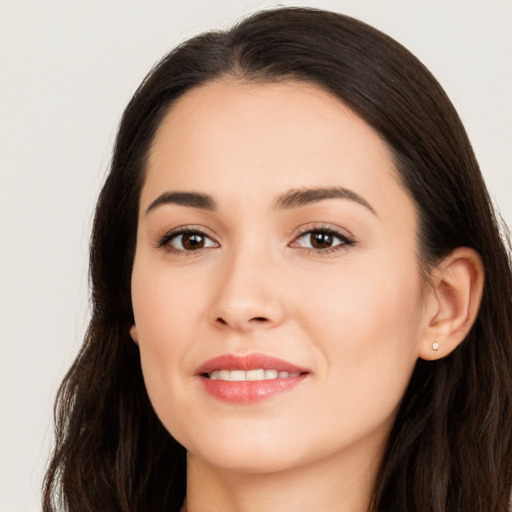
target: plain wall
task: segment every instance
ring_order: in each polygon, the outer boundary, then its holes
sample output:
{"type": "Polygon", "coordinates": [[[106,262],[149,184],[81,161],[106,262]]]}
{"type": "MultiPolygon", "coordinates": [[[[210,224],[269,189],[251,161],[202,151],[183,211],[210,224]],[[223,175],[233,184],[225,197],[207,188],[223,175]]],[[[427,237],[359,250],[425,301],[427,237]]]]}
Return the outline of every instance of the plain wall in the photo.
{"type": "MultiPolygon", "coordinates": [[[[52,0],[46,1],[0,0],[0,338],[1,342],[0,363],[0,511],[9,512],[39,510],[39,489],[51,442],[52,403],[59,384],[82,340],[88,313],[87,266],[88,239],[94,203],[108,165],[116,129],[122,111],[133,91],[155,61],[180,41],[208,28],[229,26],[236,18],[260,8],[278,5],[271,2],[240,0],[134,1],[91,0],[85,1],[52,0]]],[[[307,5],[331,9],[358,17],[398,39],[426,64],[444,86],[463,119],[492,194],[508,223],[512,225],[512,97],[512,2],[508,0],[356,0],[320,1],[302,2],[281,1],[279,5],[307,5]]]]}

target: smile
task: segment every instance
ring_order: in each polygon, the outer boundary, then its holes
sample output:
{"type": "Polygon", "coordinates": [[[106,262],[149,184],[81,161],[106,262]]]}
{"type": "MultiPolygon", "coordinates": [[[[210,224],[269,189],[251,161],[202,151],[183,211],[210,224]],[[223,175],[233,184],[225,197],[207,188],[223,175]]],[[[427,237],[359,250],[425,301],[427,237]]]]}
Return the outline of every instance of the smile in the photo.
{"type": "Polygon", "coordinates": [[[291,373],[284,371],[280,371],[276,369],[265,369],[261,368],[247,371],[241,370],[215,370],[207,375],[210,379],[215,380],[234,381],[238,382],[245,381],[273,380],[274,379],[296,377],[300,375],[300,372],[295,372],[291,373]]]}
{"type": "Polygon", "coordinates": [[[239,356],[228,354],[208,360],[196,370],[196,375],[200,380],[205,391],[211,396],[222,401],[237,404],[249,404],[266,399],[295,387],[307,377],[310,373],[307,369],[299,367],[284,360],[263,354],[250,354],[246,356],[239,356]]]}

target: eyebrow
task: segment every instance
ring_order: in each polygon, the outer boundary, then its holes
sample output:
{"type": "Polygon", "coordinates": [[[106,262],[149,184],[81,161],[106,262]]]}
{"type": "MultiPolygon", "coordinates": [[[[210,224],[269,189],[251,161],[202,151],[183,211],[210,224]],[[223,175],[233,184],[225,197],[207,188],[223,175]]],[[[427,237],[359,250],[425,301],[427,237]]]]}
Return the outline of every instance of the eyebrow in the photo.
{"type": "Polygon", "coordinates": [[[301,207],[310,204],[329,199],[345,199],[353,201],[363,206],[372,212],[374,215],[378,216],[377,212],[363,197],[351,190],[343,187],[327,187],[325,188],[309,188],[294,190],[288,192],[278,198],[274,205],[274,209],[291,209],[301,207]]]}
{"type": "Polygon", "coordinates": [[[153,201],[146,210],[146,215],[160,205],[169,204],[175,204],[187,207],[195,208],[212,211],[216,209],[215,202],[212,197],[206,194],[191,192],[165,192],[153,201]]]}
{"type": "MultiPolygon", "coordinates": [[[[278,210],[299,208],[314,203],[329,199],[345,199],[353,201],[365,207],[375,215],[379,216],[374,209],[363,197],[351,190],[343,187],[325,187],[323,188],[308,188],[291,190],[280,196],[273,205],[274,209],[278,210]]],[[[159,206],[166,204],[173,204],[210,211],[214,211],[217,207],[213,198],[208,194],[193,192],[181,192],[174,191],[163,193],[150,204],[146,211],[146,215],[159,206]]]]}

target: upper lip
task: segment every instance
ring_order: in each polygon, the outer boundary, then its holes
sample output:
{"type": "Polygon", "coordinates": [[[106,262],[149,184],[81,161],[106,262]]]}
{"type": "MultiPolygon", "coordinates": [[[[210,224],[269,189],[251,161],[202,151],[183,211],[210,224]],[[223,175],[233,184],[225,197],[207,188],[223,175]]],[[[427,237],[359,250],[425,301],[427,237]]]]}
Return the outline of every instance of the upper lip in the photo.
{"type": "Polygon", "coordinates": [[[206,361],[197,368],[196,373],[198,375],[208,374],[215,370],[243,370],[245,371],[257,369],[273,369],[290,373],[304,373],[309,371],[307,369],[297,366],[285,360],[269,355],[258,353],[251,353],[253,354],[243,355],[226,354],[215,357],[206,361]]]}

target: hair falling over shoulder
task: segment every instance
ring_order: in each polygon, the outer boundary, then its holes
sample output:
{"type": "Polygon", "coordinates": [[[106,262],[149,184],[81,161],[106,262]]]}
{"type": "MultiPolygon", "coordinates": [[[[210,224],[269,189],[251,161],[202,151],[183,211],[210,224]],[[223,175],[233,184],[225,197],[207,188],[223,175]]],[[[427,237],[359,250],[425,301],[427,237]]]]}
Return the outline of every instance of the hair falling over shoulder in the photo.
{"type": "Polygon", "coordinates": [[[128,334],[133,321],[130,281],[135,248],[139,198],[147,154],[158,125],[173,102],[191,88],[228,75],[266,83],[289,78],[316,83],[347,105],[379,133],[392,151],[401,180],[418,208],[420,256],[425,269],[429,269],[456,247],[471,247],[481,255],[485,270],[485,286],[479,314],[467,338],[452,354],[436,361],[418,361],[395,422],[375,484],[369,512],[508,512],[512,483],[512,275],[509,245],[500,235],[500,227],[472,149],[458,115],[439,84],[425,67],[400,44],[364,23],[343,15],[314,9],[284,8],[258,12],[226,31],[205,33],[185,42],[162,59],[143,81],[125,110],[118,133],[110,170],[97,204],[90,249],[90,279],[92,295],[92,315],[82,348],[60,387],[55,406],[55,446],[44,483],[43,510],[79,512],[181,510],[186,490],[185,449],[171,437],[156,417],[144,387],[138,349],[128,334]]]}

